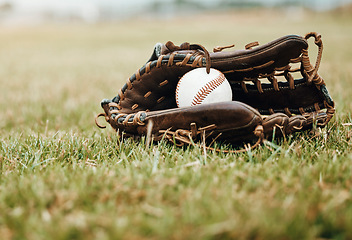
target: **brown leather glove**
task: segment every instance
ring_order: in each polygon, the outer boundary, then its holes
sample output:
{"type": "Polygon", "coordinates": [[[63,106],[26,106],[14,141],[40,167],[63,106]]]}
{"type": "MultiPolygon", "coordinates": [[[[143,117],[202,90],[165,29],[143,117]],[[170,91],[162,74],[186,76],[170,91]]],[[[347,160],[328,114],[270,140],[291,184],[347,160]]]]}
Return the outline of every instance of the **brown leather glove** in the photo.
{"type": "MultiPolygon", "coordinates": [[[[119,132],[131,136],[148,136],[155,140],[168,139],[178,145],[191,144],[197,140],[204,139],[207,143],[217,140],[236,144],[257,141],[256,146],[264,138],[272,137],[274,132],[276,136],[283,136],[295,132],[313,128],[314,126],[323,127],[329,122],[335,112],[333,100],[329,95],[323,79],[318,75],[318,71],[323,47],[320,34],[309,33],[304,37],[293,35],[286,36],[261,46],[256,43],[247,44],[245,50],[225,51],[221,50],[232,46],[214,48],[214,53],[209,53],[202,45],[185,43],[175,46],[171,41],[164,44],[157,43],[152,55],[148,62],[129,78],[116,97],[111,100],[104,99],[100,104],[105,111],[97,116],[103,116],[110,125],[119,132]],[[209,73],[210,67],[220,70],[231,84],[233,95],[233,102],[198,105],[190,107],[177,108],[175,97],[175,92],[178,81],[186,72],[199,67],[205,67],[209,73]],[[314,68],[311,64],[308,55],[308,45],[307,38],[314,37],[319,50],[317,59],[314,68]]],[[[103,127],[96,121],[98,127],[103,127]]]]}

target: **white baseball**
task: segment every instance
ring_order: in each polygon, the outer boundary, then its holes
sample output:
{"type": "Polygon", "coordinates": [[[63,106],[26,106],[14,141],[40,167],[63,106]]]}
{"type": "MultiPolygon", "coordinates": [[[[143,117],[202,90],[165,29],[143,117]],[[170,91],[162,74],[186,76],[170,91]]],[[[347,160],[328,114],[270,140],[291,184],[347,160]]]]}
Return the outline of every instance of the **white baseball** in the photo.
{"type": "Polygon", "coordinates": [[[232,92],[231,87],[229,83],[225,77],[223,73],[215,69],[211,68],[209,74],[206,73],[206,68],[197,68],[186,73],[179,81],[177,85],[176,92],[176,102],[178,107],[194,106],[194,105],[219,102],[232,101],[232,92]]]}

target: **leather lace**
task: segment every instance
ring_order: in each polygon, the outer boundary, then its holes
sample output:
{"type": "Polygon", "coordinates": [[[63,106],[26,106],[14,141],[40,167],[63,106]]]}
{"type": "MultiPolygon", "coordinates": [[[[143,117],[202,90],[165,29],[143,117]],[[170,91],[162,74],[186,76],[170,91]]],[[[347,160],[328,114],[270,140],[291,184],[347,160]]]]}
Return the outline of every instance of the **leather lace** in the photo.
{"type": "MultiPolygon", "coordinates": [[[[264,138],[263,125],[258,125],[253,132],[258,138],[254,145],[250,146],[251,144],[245,145],[243,149],[235,150],[224,150],[207,146],[205,146],[206,139],[214,133],[213,130],[216,129],[216,125],[214,124],[206,126],[207,127],[197,128],[195,123],[191,123],[191,130],[179,129],[175,131],[171,131],[170,129],[164,130],[159,130],[159,138],[165,138],[176,145],[180,147],[186,145],[191,145],[201,147],[201,145],[195,143],[195,141],[199,135],[206,149],[212,151],[228,153],[239,153],[246,152],[257,147],[263,142],[264,138]]],[[[210,144],[211,146],[221,135],[221,133],[214,138],[210,144]]]]}

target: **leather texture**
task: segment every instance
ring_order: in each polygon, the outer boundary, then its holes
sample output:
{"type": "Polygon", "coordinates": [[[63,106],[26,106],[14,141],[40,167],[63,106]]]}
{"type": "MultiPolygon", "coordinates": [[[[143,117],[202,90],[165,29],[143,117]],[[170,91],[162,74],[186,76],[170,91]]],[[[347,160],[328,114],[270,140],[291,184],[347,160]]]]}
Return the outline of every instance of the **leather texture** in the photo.
{"type": "Polygon", "coordinates": [[[200,140],[200,134],[208,143],[217,140],[232,143],[250,142],[262,137],[283,136],[295,132],[313,128],[315,126],[324,127],[334,115],[334,103],[327,90],[324,80],[319,76],[318,72],[322,51],[322,45],[321,36],[316,33],[309,33],[304,37],[293,35],[288,35],[258,47],[256,43],[248,44],[244,50],[230,50],[222,51],[225,47],[217,47],[215,52],[209,53],[202,45],[185,43],[177,46],[170,42],[163,44],[156,44],[152,55],[148,61],[129,78],[127,82],[112,100],[104,99],[101,103],[104,113],[100,114],[114,129],[132,136],[148,136],[156,140],[166,138],[174,142],[189,144],[193,141],[200,140]],[[233,102],[200,105],[184,108],[177,108],[175,97],[175,89],[180,78],[189,71],[199,67],[214,68],[220,70],[230,83],[233,93],[233,102]],[[311,65],[308,53],[308,40],[312,36],[318,48],[318,54],[315,66],[311,65]]]}
{"type": "MultiPolygon", "coordinates": [[[[160,139],[164,136],[158,133],[162,130],[169,129],[169,131],[176,131],[179,129],[191,130],[191,124],[194,124],[196,132],[201,128],[203,128],[215,124],[215,126],[206,130],[207,138],[210,141],[216,137],[220,141],[225,141],[229,143],[236,143],[250,140],[256,138],[254,131],[257,126],[262,124],[262,117],[257,111],[248,105],[235,101],[230,102],[218,103],[192,106],[193,107],[177,108],[147,113],[146,123],[152,122],[153,126],[152,134],[154,135],[156,139],[160,139]],[[172,120],[172,124],[170,124],[170,120],[172,120]]],[[[147,135],[146,128],[142,126],[137,127],[137,132],[142,135],[147,135]]],[[[199,134],[192,133],[191,139],[200,138],[199,134]]]]}

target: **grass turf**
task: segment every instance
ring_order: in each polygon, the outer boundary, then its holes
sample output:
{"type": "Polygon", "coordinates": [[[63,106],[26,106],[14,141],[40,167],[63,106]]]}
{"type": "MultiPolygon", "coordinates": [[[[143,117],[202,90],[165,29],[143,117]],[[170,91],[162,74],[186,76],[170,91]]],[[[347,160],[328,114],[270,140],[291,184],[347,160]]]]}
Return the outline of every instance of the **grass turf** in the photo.
{"type": "MultiPolygon", "coordinates": [[[[163,20],[141,19],[110,24],[85,25],[75,24],[67,25],[49,24],[44,26],[9,28],[2,26],[0,33],[0,76],[1,86],[0,111],[0,235],[4,239],[225,239],[352,239],[352,182],[351,127],[342,123],[351,123],[351,77],[352,49],[348,45],[352,39],[350,28],[352,19],[348,14],[268,11],[214,13],[202,16],[163,20]],[[94,124],[94,116],[101,111],[99,103],[102,98],[112,98],[128,77],[147,61],[155,43],[171,40],[178,44],[183,42],[200,43],[210,49],[214,46],[235,43],[237,49],[252,41],[267,42],[289,33],[302,35],[311,31],[321,32],[325,49],[320,71],[336,104],[337,112],[331,123],[315,137],[306,132],[264,144],[255,150],[243,154],[205,153],[198,147],[177,148],[163,142],[147,147],[144,143],[118,137],[111,129],[103,130],[97,129],[94,124]]],[[[313,54],[315,48],[311,43],[313,54]]]]}

